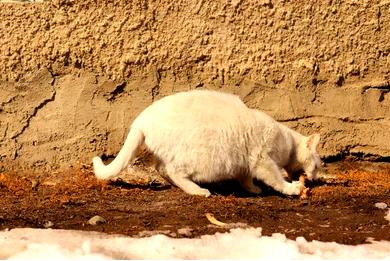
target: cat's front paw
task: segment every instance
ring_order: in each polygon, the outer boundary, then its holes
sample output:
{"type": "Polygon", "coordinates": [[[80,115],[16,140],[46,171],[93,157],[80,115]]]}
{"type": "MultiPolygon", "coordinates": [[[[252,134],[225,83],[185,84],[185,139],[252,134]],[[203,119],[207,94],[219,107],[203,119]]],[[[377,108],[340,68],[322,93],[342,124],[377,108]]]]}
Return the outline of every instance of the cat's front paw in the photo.
{"type": "Polygon", "coordinates": [[[301,190],[303,190],[305,188],[304,184],[305,183],[300,180],[296,181],[293,181],[292,184],[301,190]]]}
{"type": "Polygon", "coordinates": [[[305,188],[304,183],[303,183],[300,181],[294,181],[290,184],[292,185],[292,190],[290,195],[300,195],[305,188]]]}

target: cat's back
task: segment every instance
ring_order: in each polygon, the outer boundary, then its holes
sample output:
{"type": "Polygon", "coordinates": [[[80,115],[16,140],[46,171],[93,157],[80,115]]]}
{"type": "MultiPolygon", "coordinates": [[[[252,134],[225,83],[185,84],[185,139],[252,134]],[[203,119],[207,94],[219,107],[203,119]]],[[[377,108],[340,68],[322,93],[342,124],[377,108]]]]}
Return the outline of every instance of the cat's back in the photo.
{"type": "Polygon", "coordinates": [[[144,110],[135,121],[132,125],[149,126],[159,123],[170,124],[177,124],[183,127],[184,126],[190,127],[201,124],[205,127],[211,124],[215,127],[219,125],[233,124],[237,121],[241,121],[250,115],[250,110],[237,96],[230,94],[221,92],[206,90],[192,90],[194,91],[182,92],[167,96],[155,102],[144,110]]]}

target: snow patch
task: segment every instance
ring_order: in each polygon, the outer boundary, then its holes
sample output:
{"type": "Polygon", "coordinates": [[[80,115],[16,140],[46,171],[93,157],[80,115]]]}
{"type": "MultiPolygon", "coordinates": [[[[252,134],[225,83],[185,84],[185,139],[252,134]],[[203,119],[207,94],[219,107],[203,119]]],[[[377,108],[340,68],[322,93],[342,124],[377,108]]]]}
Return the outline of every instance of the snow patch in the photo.
{"type": "Polygon", "coordinates": [[[144,238],[135,238],[118,235],[110,235],[101,233],[66,230],[19,228],[0,232],[0,259],[50,259],[54,260],[67,259],[191,259],[271,259],[275,260],[284,259],[389,259],[390,241],[374,241],[370,243],[354,246],[338,244],[334,242],[322,242],[316,241],[308,242],[304,237],[299,237],[295,240],[288,239],[282,234],[274,234],[270,236],[261,236],[261,228],[233,229],[227,233],[217,233],[213,235],[207,235],[192,239],[181,239],[171,238],[164,235],[156,235],[144,238]]]}

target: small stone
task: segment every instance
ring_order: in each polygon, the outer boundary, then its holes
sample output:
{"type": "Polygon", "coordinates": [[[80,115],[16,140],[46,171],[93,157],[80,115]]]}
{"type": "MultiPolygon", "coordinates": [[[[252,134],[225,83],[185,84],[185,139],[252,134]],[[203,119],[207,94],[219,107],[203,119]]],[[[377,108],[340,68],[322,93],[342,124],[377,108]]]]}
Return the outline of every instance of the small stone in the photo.
{"type": "Polygon", "coordinates": [[[95,215],[95,216],[89,219],[87,223],[91,225],[96,225],[106,223],[106,220],[102,217],[98,215],[95,215]]]}
{"type": "Polygon", "coordinates": [[[192,236],[192,233],[193,229],[188,227],[183,227],[185,228],[181,228],[177,230],[177,232],[178,234],[183,236],[190,237],[192,236]]]}
{"type": "Polygon", "coordinates": [[[34,189],[36,189],[40,183],[40,182],[39,178],[32,180],[31,184],[31,188],[34,189]]]}
{"type": "Polygon", "coordinates": [[[374,206],[380,209],[386,209],[387,208],[387,204],[383,202],[377,202],[379,203],[375,203],[374,206]]]}
{"type": "Polygon", "coordinates": [[[55,224],[51,221],[46,221],[43,226],[45,227],[43,228],[49,229],[47,228],[52,228],[54,225],[55,224]]]}

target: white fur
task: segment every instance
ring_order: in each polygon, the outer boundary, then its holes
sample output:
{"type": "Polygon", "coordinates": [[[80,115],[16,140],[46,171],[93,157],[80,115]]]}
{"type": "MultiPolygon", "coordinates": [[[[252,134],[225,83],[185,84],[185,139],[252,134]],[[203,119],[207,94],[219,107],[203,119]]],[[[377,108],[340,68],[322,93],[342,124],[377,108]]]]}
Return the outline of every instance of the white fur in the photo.
{"type": "Polygon", "coordinates": [[[164,170],[166,176],[176,185],[189,194],[209,196],[210,192],[206,189],[200,187],[197,183],[212,182],[230,179],[238,179],[244,188],[253,193],[260,193],[261,189],[253,183],[253,179],[258,179],[282,193],[289,195],[298,195],[304,187],[299,181],[291,183],[284,180],[282,173],[283,168],[289,173],[302,168],[309,179],[316,178],[316,173],[320,164],[320,160],[316,150],[319,140],[319,134],[306,137],[279,123],[263,112],[249,108],[236,96],[230,94],[212,91],[200,90],[194,90],[174,94],[158,100],[148,107],[134,120],[127,138],[123,147],[113,162],[105,166],[99,157],[94,157],[93,162],[95,175],[101,179],[107,179],[116,175],[129,164],[134,157],[138,146],[144,143],[157,159],[159,163],[159,168],[164,170]]]}

